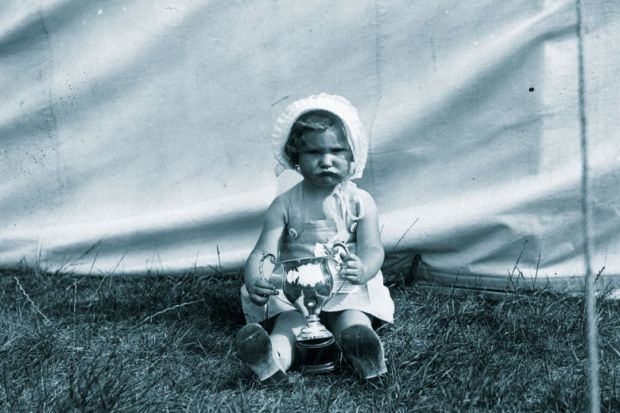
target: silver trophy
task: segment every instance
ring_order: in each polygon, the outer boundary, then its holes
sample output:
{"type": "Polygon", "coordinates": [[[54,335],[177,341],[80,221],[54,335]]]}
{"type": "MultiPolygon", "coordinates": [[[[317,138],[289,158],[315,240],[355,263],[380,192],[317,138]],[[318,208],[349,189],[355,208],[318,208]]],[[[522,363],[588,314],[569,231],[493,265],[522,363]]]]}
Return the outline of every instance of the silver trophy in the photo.
{"type": "Polygon", "coordinates": [[[336,242],[330,248],[326,248],[326,254],[322,256],[308,257],[280,261],[276,261],[274,254],[265,254],[260,261],[259,271],[264,280],[263,264],[266,259],[277,267],[281,266],[283,270],[283,291],[285,296],[306,318],[306,323],[297,336],[297,342],[318,341],[333,338],[333,334],[319,321],[319,315],[323,307],[332,295],[335,275],[342,269],[342,263],[338,256],[340,248],[348,255],[348,248],[344,243],[336,242]]]}

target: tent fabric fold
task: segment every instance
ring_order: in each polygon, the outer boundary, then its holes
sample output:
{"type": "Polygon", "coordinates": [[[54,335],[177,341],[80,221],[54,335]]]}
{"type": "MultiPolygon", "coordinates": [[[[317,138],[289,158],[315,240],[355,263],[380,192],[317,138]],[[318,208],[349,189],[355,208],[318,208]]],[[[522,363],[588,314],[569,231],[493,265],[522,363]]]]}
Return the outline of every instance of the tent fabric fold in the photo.
{"type": "MultiPolygon", "coordinates": [[[[368,163],[358,185],[372,193],[378,203],[388,271],[404,272],[415,254],[422,256],[420,279],[448,286],[500,290],[517,283],[538,288],[582,290],[584,273],[582,199],[577,32],[575,1],[488,0],[475,2],[342,1],[312,0],[308,2],[163,0],[149,2],[36,0],[0,4],[0,268],[11,269],[23,262],[53,271],[60,269],[82,274],[181,272],[194,267],[240,268],[258,236],[264,211],[275,196],[291,187],[299,178],[291,170],[276,178],[270,138],[278,114],[292,101],[322,92],[344,96],[356,107],[370,135],[368,163]]],[[[587,146],[592,272],[600,274],[598,286],[620,285],[620,153],[619,54],[613,52],[620,30],[620,4],[612,0],[582,2],[587,146]]]]}

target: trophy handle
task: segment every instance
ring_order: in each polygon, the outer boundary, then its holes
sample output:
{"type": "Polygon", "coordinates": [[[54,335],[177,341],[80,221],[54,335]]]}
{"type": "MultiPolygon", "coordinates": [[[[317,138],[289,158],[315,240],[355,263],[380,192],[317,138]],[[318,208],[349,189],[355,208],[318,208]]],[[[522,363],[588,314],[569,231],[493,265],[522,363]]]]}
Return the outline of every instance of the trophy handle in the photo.
{"type": "Polygon", "coordinates": [[[336,268],[338,272],[342,269],[343,263],[343,261],[338,256],[341,249],[342,250],[344,251],[345,255],[349,255],[349,249],[346,244],[340,241],[336,241],[332,246],[329,252],[331,257],[336,263],[336,268]],[[338,257],[339,258],[337,260],[336,257],[338,257]]]}
{"type": "Polygon", "coordinates": [[[330,255],[334,257],[340,252],[337,250],[341,249],[345,251],[343,252],[347,255],[349,254],[349,250],[346,244],[342,242],[338,241],[333,244],[330,251],[330,255]]]}
{"type": "MultiPolygon", "coordinates": [[[[330,255],[331,259],[335,261],[335,267],[338,274],[342,270],[343,266],[343,262],[338,255],[341,248],[347,256],[349,253],[349,249],[345,243],[340,241],[336,241],[332,246],[330,250],[330,255]],[[337,256],[340,259],[336,259],[337,256]]],[[[332,298],[338,294],[343,287],[344,283],[335,291],[332,291],[329,297],[325,303],[329,302],[332,298]]]]}
{"type": "MultiPolygon", "coordinates": [[[[277,266],[276,259],[276,258],[273,254],[269,253],[265,254],[264,254],[259,262],[259,273],[261,278],[265,281],[269,281],[265,276],[263,268],[264,262],[267,259],[273,264],[277,266]]],[[[264,310],[263,317],[265,320],[269,318],[269,301],[267,301],[264,306],[264,310]]]]}
{"type": "Polygon", "coordinates": [[[264,254],[259,262],[259,273],[262,279],[266,281],[268,281],[268,280],[265,276],[263,268],[264,262],[267,258],[272,264],[277,265],[276,261],[276,257],[272,254],[270,253],[266,253],[268,254],[264,254]]]}

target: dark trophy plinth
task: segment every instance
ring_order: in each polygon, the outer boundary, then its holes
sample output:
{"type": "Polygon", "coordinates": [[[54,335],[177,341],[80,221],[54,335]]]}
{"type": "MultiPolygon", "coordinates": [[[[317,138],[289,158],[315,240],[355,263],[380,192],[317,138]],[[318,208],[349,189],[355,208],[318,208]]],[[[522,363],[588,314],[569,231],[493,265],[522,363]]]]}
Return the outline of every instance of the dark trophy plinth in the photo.
{"type": "Polygon", "coordinates": [[[302,373],[307,374],[319,374],[331,372],[336,369],[338,360],[340,355],[340,349],[333,336],[332,337],[297,341],[297,345],[303,358],[301,369],[302,373]]]}

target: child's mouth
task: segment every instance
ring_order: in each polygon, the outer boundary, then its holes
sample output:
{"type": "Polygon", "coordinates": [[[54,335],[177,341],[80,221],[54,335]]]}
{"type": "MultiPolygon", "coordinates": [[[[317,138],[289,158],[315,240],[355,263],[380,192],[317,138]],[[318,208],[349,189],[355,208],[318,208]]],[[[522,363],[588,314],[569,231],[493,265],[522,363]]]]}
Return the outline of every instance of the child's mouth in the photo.
{"type": "Polygon", "coordinates": [[[319,177],[324,178],[339,178],[339,175],[335,173],[329,172],[322,172],[318,174],[319,177]]]}

